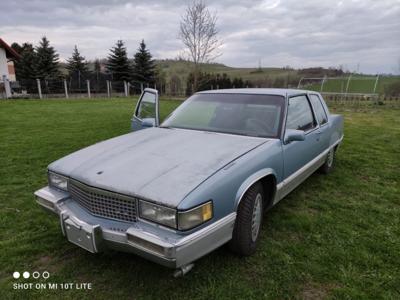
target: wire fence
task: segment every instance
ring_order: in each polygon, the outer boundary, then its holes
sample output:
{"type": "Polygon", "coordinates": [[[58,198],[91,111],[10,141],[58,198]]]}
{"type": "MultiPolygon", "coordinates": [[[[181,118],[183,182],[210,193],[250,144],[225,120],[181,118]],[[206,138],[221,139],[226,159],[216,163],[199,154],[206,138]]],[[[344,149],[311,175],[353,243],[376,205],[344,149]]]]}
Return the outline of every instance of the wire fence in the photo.
{"type": "MultiPolygon", "coordinates": [[[[68,79],[51,80],[37,79],[22,80],[14,82],[9,82],[0,79],[0,98],[26,99],[75,98],[100,98],[127,97],[140,94],[146,87],[157,89],[160,95],[174,98],[181,98],[193,93],[193,87],[188,89],[182,82],[176,82],[172,81],[167,83],[155,84],[150,84],[142,82],[128,81],[117,81],[102,74],[95,74],[88,78],[81,76],[73,76],[68,79]],[[7,96],[6,87],[8,83],[11,91],[7,96]]],[[[355,92],[348,88],[351,78],[345,79],[335,80],[335,84],[339,82],[342,87],[338,92],[331,91],[328,85],[322,86],[317,90],[323,95],[326,100],[339,104],[358,104],[363,103],[400,105],[400,96],[380,94],[375,92],[377,79],[371,86],[371,92],[355,92]]],[[[305,78],[298,84],[298,88],[305,87],[311,82],[320,80],[322,78],[305,78]]],[[[217,86],[210,87],[214,89],[224,88],[217,86]]]]}

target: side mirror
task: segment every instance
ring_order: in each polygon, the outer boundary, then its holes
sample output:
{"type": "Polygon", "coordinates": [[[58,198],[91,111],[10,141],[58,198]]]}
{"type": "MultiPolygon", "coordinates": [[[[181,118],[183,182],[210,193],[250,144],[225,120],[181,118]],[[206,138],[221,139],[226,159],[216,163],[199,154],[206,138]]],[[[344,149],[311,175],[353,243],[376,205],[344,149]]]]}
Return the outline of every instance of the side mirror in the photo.
{"type": "Polygon", "coordinates": [[[156,122],[155,118],[145,118],[143,119],[142,120],[142,127],[146,128],[149,127],[154,127],[156,126],[156,122]]]}
{"type": "Polygon", "coordinates": [[[305,135],[304,131],[300,130],[287,129],[285,132],[284,141],[285,144],[287,144],[293,141],[304,141],[305,139],[305,135]]]}

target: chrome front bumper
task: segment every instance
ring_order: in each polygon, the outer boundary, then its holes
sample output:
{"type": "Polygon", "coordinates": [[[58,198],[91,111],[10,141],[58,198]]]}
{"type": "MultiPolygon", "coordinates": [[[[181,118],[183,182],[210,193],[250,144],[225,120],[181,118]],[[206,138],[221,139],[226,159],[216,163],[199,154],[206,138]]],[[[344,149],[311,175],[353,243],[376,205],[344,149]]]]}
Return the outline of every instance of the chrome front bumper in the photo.
{"type": "Polygon", "coordinates": [[[49,187],[45,187],[35,192],[36,202],[46,209],[58,215],[62,231],[69,241],[93,253],[99,252],[105,247],[118,250],[131,252],[162,265],[173,268],[178,268],[192,262],[217,248],[231,239],[237,213],[232,213],[221,219],[193,233],[185,235],[140,220],[134,223],[127,223],[93,216],[70,198],[69,194],[49,187]]]}

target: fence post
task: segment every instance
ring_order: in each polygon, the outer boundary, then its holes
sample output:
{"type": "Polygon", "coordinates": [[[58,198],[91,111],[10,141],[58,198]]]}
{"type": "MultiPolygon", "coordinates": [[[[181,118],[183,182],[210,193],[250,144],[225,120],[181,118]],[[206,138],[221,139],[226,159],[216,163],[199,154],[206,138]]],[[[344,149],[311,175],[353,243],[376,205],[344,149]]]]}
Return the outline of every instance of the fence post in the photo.
{"type": "Polygon", "coordinates": [[[91,98],[90,84],[90,80],[86,80],[87,88],[88,98],[91,98]]]}
{"type": "Polygon", "coordinates": [[[127,82],[125,81],[123,81],[124,85],[124,94],[126,98],[127,96],[127,82]]]}
{"type": "Polygon", "coordinates": [[[350,74],[347,81],[345,94],[347,98],[348,88],[349,90],[349,85],[351,78],[352,75],[350,74]]]}
{"type": "Polygon", "coordinates": [[[321,85],[320,91],[322,94],[324,84],[326,79],[326,74],[323,78],[321,85]]]}
{"type": "Polygon", "coordinates": [[[107,97],[110,98],[110,87],[109,80],[106,80],[107,92],[107,97]]]}
{"type": "Polygon", "coordinates": [[[40,79],[36,79],[37,83],[38,92],[39,96],[39,99],[42,99],[42,95],[41,84],[40,79]]]}
{"type": "Polygon", "coordinates": [[[130,89],[131,85],[129,81],[127,84],[127,96],[131,95],[130,94],[130,89]]]}
{"type": "Polygon", "coordinates": [[[109,85],[110,97],[112,96],[112,81],[109,81],[109,85]]]}
{"type": "Polygon", "coordinates": [[[376,91],[376,90],[379,78],[379,73],[376,78],[376,80],[374,86],[373,92],[375,95],[376,91]]]}
{"type": "Polygon", "coordinates": [[[302,81],[304,77],[301,77],[301,78],[298,83],[297,88],[299,89],[301,85],[301,81],[302,81]]]}
{"type": "Polygon", "coordinates": [[[65,96],[67,100],[69,98],[67,86],[67,82],[64,78],[63,83],[64,81],[64,86],[65,96]]]}
{"type": "Polygon", "coordinates": [[[140,83],[141,89],[141,93],[143,93],[144,87],[143,88],[143,83],[142,82],[140,83]]]}

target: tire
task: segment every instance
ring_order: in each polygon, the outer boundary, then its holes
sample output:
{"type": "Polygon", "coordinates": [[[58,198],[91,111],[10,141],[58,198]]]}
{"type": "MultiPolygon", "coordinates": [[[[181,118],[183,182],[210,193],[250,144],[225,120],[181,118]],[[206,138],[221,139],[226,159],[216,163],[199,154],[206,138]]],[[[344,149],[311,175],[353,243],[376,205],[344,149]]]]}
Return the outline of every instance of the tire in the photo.
{"type": "Polygon", "coordinates": [[[335,163],[335,148],[333,148],[329,151],[324,164],[322,165],[320,169],[321,173],[325,174],[329,174],[334,169],[335,163]]]}
{"type": "Polygon", "coordinates": [[[263,218],[264,194],[262,185],[258,182],[249,188],[244,195],[239,205],[231,242],[229,242],[229,247],[231,251],[241,256],[248,256],[253,254],[256,250],[259,238],[261,225],[262,225],[263,218]]]}

